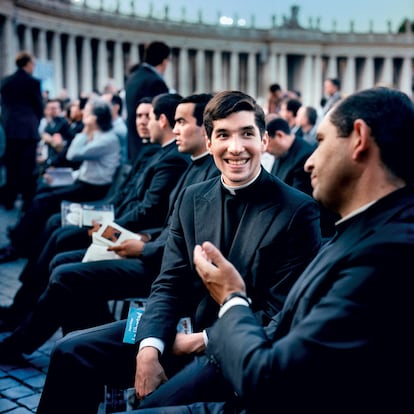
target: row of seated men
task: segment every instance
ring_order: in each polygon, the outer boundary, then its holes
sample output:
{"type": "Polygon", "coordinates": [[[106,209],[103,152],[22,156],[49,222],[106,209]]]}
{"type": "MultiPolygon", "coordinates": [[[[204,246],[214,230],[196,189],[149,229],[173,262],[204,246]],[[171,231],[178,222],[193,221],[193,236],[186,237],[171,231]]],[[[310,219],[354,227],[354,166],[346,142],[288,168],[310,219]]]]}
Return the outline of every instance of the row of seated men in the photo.
{"type": "MultiPolygon", "coordinates": [[[[82,259],[92,239],[92,233],[98,229],[99,225],[89,228],[60,225],[60,212],[50,216],[38,242],[32,244],[27,264],[20,277],[22,284],[9,308],[3,309],[3,328],[14,331],[0,344],[0,355],[8,360],[21,361],[22,354],[30,354],[40,346],[61,326],[64,334],[76,330],[95,326],[113,321],[114,317],[108,307],[108,300],[120,300],[131,297],[148,297],[153,281],[160,271],[163,253],[169,230],[169,222],[178,196],[185,187],[221,175],[208,149],[203,124],[203,111],[213,95],[199,94],[183,98],[177,94],[163,94],[153,99],[143,99],[137,107],[136,118],[137,129],[144,142],[141,152],[123,185],[111,198],[106,197],[102,201],[114,203],[115,211],[115,222],[128,230],[141,234],[141,240],[129,240],[109,249],[115,252],[124,260],[101,260],[83,264],[82,259]]],[[[273,173],[289,184],[310,193],[309,175],[304,172],[304,162],[313,150],[312,146],[290,134],[289,125],[281,117],[272,120],[265,126],[269,136],[268,150],[277,156],[273,173]]],[[[304,264],[319,247],[319,237],[310,237],[302,263],[299,259],[297,269],[302,269],[304,264]]],[[[315,206],[305,216],[310,221],[301,224],[313,235],[315,220],[315,206]]],[[[278,287],[276,307],[280,308],[290,283],[278,287]]],[[[256,195],[249,192],[244,195],[246,203],[256,195]]],[[[234,223],[227,238],[232,240],[234,236],[234,223]]],[[[234,216],[241,220],[241,212],[236,209],[234,216]]],[[[235,200],[224,200],[230,206],[235,200]]],[[[227,226],[230,220],[226,219],[222,222],[227,226]]],[[[276,310],[267,309],[269,314],[276,310]]],[[[307,206],[311,201],[305,198],[307,206]]]]}
{"type": "MultiPolygon", "coordinates": [[[[284,328],[277,317],[293,284],[318,252],[332,251],[333,258],[343,253],[347,239],[320,250],[322,243],[319,205],[308,195],[283,182],[261,166],[261,157],[269,142],[263,111],[252,98],[240,92],[224,91],[206,99],[198,123],[195,114],[196,105],[174,94],[157,96],[151,103],[148,126],[150,139],[157,137],[161,146],[149,160],[136,182],[144,181],[148,172],[163,164],[163,155],[175,150],[181,160],[182,172],[177,174],[176,183],[164,197],[169,198],[163,214],[158,214],[159,204],[147,211],[138,199],[129,211],[114,220],[120,225],[143,236],[141,240],[131,240],[110,249],[125,259],[87,263],[78,263],[85,252],[62,249],[68,253],[54,255],[65,245],[69,247],[74,240],[79,248],[82,238],[85,247],[91,243],[88,229],[58,228],[49,222],[53,254],[50,258],[52,273],[30,313],[0,345],[0,355],[18,360],[32,351],[60,326],[66,332],[91,327],[91,332],[69,334],[54,351],[38,413],[83,411],[94,413],[102,396],[102,384],[108,381],[120,384],[133,383],[134,368],[133,357],[137,357],[136,393],[143,398],[140,408],[192,401],[227,400],[231,392],[213,362],[202,358],[180,371],[188,361],[185,357],[176,365],[170,354],[192,354],[205,347],[205,340],[219,312],[226,312],[230,303],[251,307],[260,324],[267,327],[266,334],[271,338],[284,328]],[[149,303],[137,330],[138,355],[134,346],[123,346],[120,334],[125,327],[124,320],[103,328],[92,328],[114,319],[107,309],[107,301],[116,297],[134,275],[134,280],[128,288],[128,296],[149,296],[149,303]],[[243,277],[245,287],[238,281],[230,291],[239,293],[227,298],[217,296],[211,282],[223,267],[227,275],[237,270],[243,277]],[[207,159],[215,169],[214,177],[189,185],[190,181],[179,188],[180,180],[186,180],[198,161],[207,159]],[[204,146],[201,155],[189,158],[178,150],[184,145],[187,128],[197,130],[204,146]],[[195,335],[175,336],[177,318],[189,314],[194,322],[195,335]],[[146,279],[146,249],[156,246],[158,258],[152,265],[159,267],[146,279]],[[150,365],[159,373],[155,383],[147,383],[139,378],[150,365]],[[62,407],[62,402],[69,387],[77,391],[69,394],[77,396],[62,407]],[[197,387],[216,378],[215,387],[197,387]],[[209,270],[202,275],[207,291],[195,271],[201,273],[204,267],[209,270]],[[88,367],[82,376],[77,370],[82,364],[88,367]],[[206,240],[221,248],[222,257],[206,240]],[[160,369],[157,361],[160,355],[166,370],[160,369]],[[108,358],[111,364],[99,367],[99,362],[108,358]],[[166,373],[177,375],[167,381],[166,373]],[[243,291],[247,291],[252,300],[248,300],[243,291]],[[166,108],[175,100],[169,113],[166,108]],[[170,138],[164,137],[165,127],[170,138]],[[84,343],[87,337],[91,347],[84,343]],[[198,378],[192,383],[188,378],[198,378]]],[[[306,379],[295,376],[303,392],[302,380],[313,390],[305,395],[313,405],[321,392],[306,379]]],[[[263,401],[256,399],[251,412],[259,412],[269,401],[268,387],[264,384],[263,401]]],[[[301,406],[301,400],[293,401],[287,377],[282,385],[290,392],[281,402],[301,406]]],[[[410,197],[411,188],[400,185],[395,197],[410,197]]],[[[369,91],[345,103],[351,105],[372,97],[369,91]]],[[[375,161],[369,163],[376,172],[378,168],[378,151],[369,151],[375,161]]],[[[333,139],[342,149],[355,139],[333,139]]],[[[360,119],[350,127],[362,127],[364,137],[369,129],[360,119]]],[[[380,99],[394,92],[378,91],[374,95],[380,99]]],[[[307,365],[305,355],[296,355],[298,363],[307,365]]],[[[307,171],[311,171],[312,154],[305,163],[307,171]]],[[[328,134],[331,125],[327,121],[324,132],[329,145],[328,134]]],[[[170,176],[178,169],[169,167],[163,173],[170,176]]],[[[338,391],[327,380],[322,382],[332,391],[338,391]]],[[[378,209],[369,210],[370,202],[366,207],[373,216],[378,209]]],[[[298,283],[296,290],[301,291],[305,284],[298,283]]],[[[362,138],[367,146],[374,140],[362,138]]],[[[272,373],[282,367],[272,366],[272,373]]],[[[351,385],[345,377],[343,386],[351,385]]],[[[408,170],[399,174],[409,176],[408,170]]]]}

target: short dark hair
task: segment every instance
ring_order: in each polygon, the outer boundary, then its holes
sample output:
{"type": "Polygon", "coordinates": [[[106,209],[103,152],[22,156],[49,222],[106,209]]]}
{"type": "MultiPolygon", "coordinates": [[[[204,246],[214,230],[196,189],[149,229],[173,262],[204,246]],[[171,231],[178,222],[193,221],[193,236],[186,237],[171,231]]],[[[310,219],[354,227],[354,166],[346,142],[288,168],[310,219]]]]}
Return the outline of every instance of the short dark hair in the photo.
{"type": "Polygon", "coordinates": [[[22,52],[17,53],[15,60],[16,66],[20,69],[24,68],[29,62],[33,61],[33,55],[25,51],[20,51],[22,52]]]}
{"type": "Polygon", "coordinates": [[[262,138],[266,132],[265,115],[262,107],[256,102],[254,98],[240,91],[223,91],[215,94],[211,100],[208,103],[204,111],[204,117],[203,121],[207,136],[210,138],[213,130],[213,121],[226,118],[231,114],[243,111],[253,112],[255,116],[255,123],[259,130],[262,138]]]}
{"type": "Polygon", "coordinates": [[[171,127],[173,127],[175,123],[175,114],[176,108],[182,99],[183,97],[176,93],[164,93],[158,95],[153,98],[152,103],[153,107],[153,111],[157,120],[159,119],[161,114],[165,115],[171,127]]]}
{"type": "Polygon", "coordinates": [[[306,106],[305,109],[306,116],[308,119],[309,124],[314,125],[316,124],[318,116],[317,110],[314,107],[310,106],[306,106]]]}
{"type": "Polygon", "coordinates": [[[331,82],[339,91],[341,87],[341,82],[339,78],[328,78],[327,80],[331,82]]]}
{"type": "Polygon", "coordinates": [[[204,110],[207,104],[213,96],[213,94],[207,93],[202,93],[200,94],[194,94],[183,98],[180,103],[193,103],[195,104],[193,112],[194,117],[198,126],[203,126],[203,116],[204,110]]]}
{"type": "Polygon", "coordinates": [[[152,104],[153,98],[154,97],[145,96],[147,97],[142,97],[138,102],[137,107],[141,104],[152,104]]]}
{"type": "Polygon", "coordinates": [[[123,105],[123,101],[121,97],[117,94],[113,94],[111,100],[111,104],[116,105],[118,105],[119,109],[118,110],[118,114],[120,114],[122,113],[123,105]]]}
{"type": "Polygon", "coordinates": [[[84,109],[87,102],[88,102],[88,98],[86,97],[81,96],[80,98],[79,96],[79,106],[80,110],[83,110],[84,109]]]}
{"type": "Polygon", "coordinates": [[[160,64],[169,57],[171,51],[169,46],[163,42],[158,41],[154,41],[147,45],[144,52],[144,62],[152,66],[156,66],[160,64]]]}
{"type": "Polygon", "coordinates": [[[274,83],[269,86],[269,90],[270,92],[274,92],[281,91],[281,87],[278,83],[274,83]]]}
{"type": "Polygon", "coordinates": [[[294,98],[290,98],[286,99],[286,109],[291,112],[293,113],[294,117],[296,117],[298,109],[302,106],[302,102],[298,99],[294,98]]]}
{"type": "Polygon", "coordinates": [[[97,124],[102,131],[109,131],[112,127],[112,117],[110,105],[108,102],[100,98],[93,98],[87,101],[92,105],[92,113],[96,116],[96,120],[97,124]]]}
{"type": "Polygon", "coordinates": [[[286,134],[290,134],[291,131],[288,122],[284,119],[280,117],[276,117],[268,122],[266,126],[266,131],[267,129],[268,134],[271,138],[275,137],[277,131],[281,131],[285,133],[286,134]]]}
{"type": "Polygon", "coordinates": [[[371,128],[371,134],[379,149],[382,162],[393,174],[407,182],[414,182],[414,169],[412,165],[412,159],[414,152],[414,104],[408,95],[398,90],[384,87],[376,87],[363,90],[350,95],[339,102],[328,115],[329,119],[336,128],[339,138],[347,138],[353,132],[355,119],[361,119],[371,128]]]}

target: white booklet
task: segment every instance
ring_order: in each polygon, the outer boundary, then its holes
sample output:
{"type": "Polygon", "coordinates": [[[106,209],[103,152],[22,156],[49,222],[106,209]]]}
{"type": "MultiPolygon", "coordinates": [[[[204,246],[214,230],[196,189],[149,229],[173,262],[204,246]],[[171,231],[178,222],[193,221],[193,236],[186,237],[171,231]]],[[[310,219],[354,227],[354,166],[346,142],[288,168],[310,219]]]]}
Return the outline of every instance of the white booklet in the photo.
{"type": "Polygon", "coordinates": [[[62,226],[67,225],[75,225],[81,227],[92,227],[94,221],[101,223],[114,220],[114,208],[113,204],[98,203],[94,204],[82,203],[76,203],[68,201],[61,201],[61,222],[62,226]]]}
{"type": "Polygon", "coordinates": [[[51,187],[57,187],[71,185],[75,182],[75,174],[73,169],[68,167],[50,167],[45,171],[45,175],[44,179],[47,184],[51,187]]]}
{"type": "Polygon", "coordinates": [[[111,221],[104,221],[98,231],[92,234],[92,243],[87,250],[82,260],[84,262],[103,260],[122,259],[122,257],[112,251],[107,251],[107,247],[121,244],[123,241],[131,239],[140,240],[141,236],[122,227],[111,221]]]}

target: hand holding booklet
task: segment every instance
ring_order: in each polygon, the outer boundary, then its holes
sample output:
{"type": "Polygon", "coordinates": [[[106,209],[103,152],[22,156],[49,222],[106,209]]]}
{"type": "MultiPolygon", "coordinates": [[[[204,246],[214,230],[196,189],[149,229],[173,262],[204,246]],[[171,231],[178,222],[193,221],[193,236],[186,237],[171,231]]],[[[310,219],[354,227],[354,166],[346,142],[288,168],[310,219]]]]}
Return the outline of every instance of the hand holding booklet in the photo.
{"type": "Polygon", "coordinates": [[[104,260],[121,259],[122,257],[112,251],[107,250],[109,246],[120,245],[123,241],[131,239],[141,240],[141,236],[122,227],[111,221],[104,221],[98,231],[93,233],[92,238],[92,243],[87,250],[81,262],[87,262],[91,261],[104,260]]]}

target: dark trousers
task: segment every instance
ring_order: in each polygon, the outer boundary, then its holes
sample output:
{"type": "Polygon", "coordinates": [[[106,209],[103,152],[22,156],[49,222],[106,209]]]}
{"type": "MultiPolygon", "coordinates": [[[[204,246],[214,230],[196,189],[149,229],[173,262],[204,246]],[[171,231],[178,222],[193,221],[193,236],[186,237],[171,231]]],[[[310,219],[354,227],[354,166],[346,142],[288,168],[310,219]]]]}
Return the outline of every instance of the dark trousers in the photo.
{"type": "MultiPolygon", "coordinates": [[[[134,345],[123,344],[122,340],[126,321],[119,321],[83,331],[72,332],[58,342],[52,354],[46,380],[38,408],[37,414],[61,413],[95,414],[104,396],[104,385],[120,388],[128,388],[133,386],[134,382],[136,349],[134,345]]],[[[142,401],[138,413],[143,409],[149,409],[144,413],[169,413],[173,414],[190,413],[217,413],[234,411],[223,411],[223,403],[197,404],[191,408],[185,407],[177,407],[173,409],[155,409],[154,407],[180,406],[200,401],[219,402],[233,397],[228,385],[213,365],[203,356],[197,357],[191,363],[188,358],[165,355],[162,362],[170,379],[142,401]],[[204,411],[208,406],[211,411],[204,411]]]]}
{"type": "Polygon", "coordinates": [[[22,257],[29,257],[33,249],[40,237],[49,218],[54,214],[59,212],[62,199],[75,202],[90,201],[98,200],[104,197],[109,189],[109,185],[98,186],[89,184],[81,181],[77,181],[72,185],[41,193],[34,198],[30,206],[14,228],[10,234],[10,240],[12,245],[22,257]]]}
{"type": "Polygon", "coordinates": [[[125,326],[125,320],[114,323],[71,333],[59,340],[51,356],[48,372],[37,410],[37,414],[74,414],[96,414],[100,403],[104,398],[104,385],[109,384],[122,388],[131,387],[134,382],[135,370],[135,362],[136,346],[122,343],[125,326]]]}
{"type": "Polygon", "coordinates": [[[36,171],[36,155],[37,141],[33,140],[7,139],[6,144],[6,149],[4,158],[4,162],[6,169],[6,183],[2,191],[2,201],[6,207],[12,208],[18,195],[21,194],[25,208],[31,203],[35,193],[37,180],[36,171]]]}
{"type": "Polygon", "coordinates": [[[10,316],[15,324],[20,324],[25,317],[32,311],[36,303],[48,285],[50,274],[50,264],[55,256],[61,252],[78,249],[86,249],[91,242],[87,229],[74,226],[68,226],[60,227],[60,214],[51,217],[48,222],[41,238],[35,245],[20,276],[20,280],[21,284],[14,297],[13,302],[10,307],[10,316]]]}
{"type": "Polygon", "coordinates": [[[140,259],[103,260],[95,262],[81,263],[85,250],[71,252],[58,254],[52,261],[51,266],[52,271],[48,285],[30,313],[7,339],[17,349],[24,353],[30,354],[44,343],[56,332],[58,328],[62,327],[64,334],[75,330],[87,328],[114,321],[114,315],[109,311],[108,300],[118,300],[137,297],[148,297],[152,282],[158,273],[157,269],[146,266],[140,259]]]}

